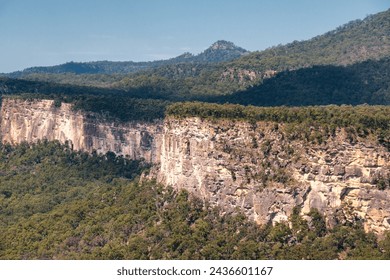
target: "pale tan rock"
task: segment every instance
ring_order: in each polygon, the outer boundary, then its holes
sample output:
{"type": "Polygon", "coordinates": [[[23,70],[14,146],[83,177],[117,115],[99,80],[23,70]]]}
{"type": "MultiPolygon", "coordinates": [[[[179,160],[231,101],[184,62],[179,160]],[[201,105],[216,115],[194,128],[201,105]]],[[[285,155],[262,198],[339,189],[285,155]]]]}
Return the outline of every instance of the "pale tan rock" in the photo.
{"type": "Polygon", "coordinates": [[[169,118],[164,122],[163,141],[161,145],[161,158],[157,177],[160,182],[178,188],[183,188],[209,201],[213,205],[225,208],[239,207],[247,216],[253,218],[258,224],[287,220],[295,206],[302,207],[301,213],[304,217],[313,208],[319,209],[325,216],[329,226],[333,226],[340,215],[345,215],[347,220],[362,219],[366,229],[380,234],[385,230],[389,230],[390,198],[390,191],[380,191],[376,189],[373,178],[379,174],[390,174],[389,153],[383,147],[364,139],[353,145],[348,142],[342,131],[322,145],[304,144],[300,141],[289,141],[282,134],[281,129],[273,131],[274,124],[258,123],[256,128],[246,122],[222,121],[203,121],[198,118],[189,118],[181,120],[169,118]],[[294,179],[289,182],[280,183],[277,176],[282,171],[294,179]],[[263,179],[274,175],[276,179],[264,185],[263,179]],[[287,146],[295,152],[291,155],[286,155],[287,146]],[[184,150],[192,151],[189,155],[185,156],[184,150]],[[231,193],[232,188],[237,190],[231,193]]]}
{"type": "Polygon", "coordinates": [[[158,146],[155,145],[160,142],[154,138],[159,138],[162,127],[161,123],[139,123],[135,122],[129,123],[109,122],[105,121],[98,115],[91,113],[86,114],[78,111],[73,111],[70,104],[62,103],[60,107],[56,107],[53,100],[44,100],[34,101],[4,98],[2,101],[1,113],[1,139],[3,143],[7,142],[13,144],[17,144],[24,141],[29,142],[34,142],[45,139],[50,140],[58,140],[63,143],[69,142],[73,149],[90,152],[94,151],[104,154],[109,151],[115,152],[118,155],[128,156],[133,159],[144,159],[149,162],[159,162],[158,146]]]}

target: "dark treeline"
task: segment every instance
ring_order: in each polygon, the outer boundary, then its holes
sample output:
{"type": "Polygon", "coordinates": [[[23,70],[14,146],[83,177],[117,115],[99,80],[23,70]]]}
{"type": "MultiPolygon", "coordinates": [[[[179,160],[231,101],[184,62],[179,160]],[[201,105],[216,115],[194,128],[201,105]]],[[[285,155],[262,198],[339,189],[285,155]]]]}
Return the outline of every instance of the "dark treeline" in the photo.
{"type": "Polygon", "coordinates": [[[3,95],[3,98],[13,98],[29,100],[50,99],[55,101],[55,106],[60,107],[62,102],[72,104],[72,109],[76,111],[79,110],[86,112],[90,112],[97,113],[106,120],[111,121],[118,121],[122,122],[135,121],[143,121],[150,122],[164,118],[166,109],[172,102],[159,99],[141,99],[122,96],[98,95],[54,95],[32,94],[11,95],[3,95]]]}
{"type": "Polygon", "coordinates": [[[143,84],[136,88],[126,89],[97,87],[83,86],[36,81],[31,81],[18,79],[2,78],[0,76],[0,94],[13,95],[26,94],[24,93],[36,94],[39,99],[42,96],[47,96],[47,98],[54,98],[58,96],[81,96],[86,95],[115,97],[119,96],[124,97],[139,98],[170,99],[169,93],[161,90],[157,87],[152,87],[151,85],[143,84]]]}
{"type": "Polygon", "coordinates": [[[323,106],[289,107],[279,106],[281,107],[264,107],[246,106],[231,104],[225,104],[221,105],[217,104],[197,102],[180,102],[170,105],[167,109],[167,114],[179,117],[199,117],[207,119],[225,119],[242,120],[251,122],[262,121],[269,121],[281,123],[299,123],[308,122],[309,124],[328,125],[333,125],[338,127],[359,126],[363,129],[376,130],[390,130],[390,106],[370,106],[366,105],[356,106],[339,106],[335,105],[323,106]]]}
{"type": "MultiPolygon", "coordinates": [[[[317,66],[291,71],[285,71],[265,80],[259,85],[237,93],[220,95],[224,92],[232,92],[240,89],[240,85],[236,83],[226,83],[222,80],[217,82],[218,77],[214,76],[215,72],[205,72],[195,77],[180,78],[170,77],[174,72],[168,72],[164,74],[158,72],[148,75],[141,73],[121,80],[114,83],[112,88],[79,86],[33,81],[0,78],[0,93],[7,94],[31,93],[44,95],[48,98],[55,98],[59,96],[70,96],[74,99],[80,96],[105,96],[114,100],[118,97],[122,98],[121,103],[126,98],[167,100],[172,102],[197,100],[215,103],[229,103],[259,106],[297,106],[341,104],[354,105],[364,104],[375,105],[390,105],[390,58],[377,61],[372,60],[348,66],[317,66]]],[[[196,71],[196,68],[189,68],[183,65],[183,70],[196,71]]]]}

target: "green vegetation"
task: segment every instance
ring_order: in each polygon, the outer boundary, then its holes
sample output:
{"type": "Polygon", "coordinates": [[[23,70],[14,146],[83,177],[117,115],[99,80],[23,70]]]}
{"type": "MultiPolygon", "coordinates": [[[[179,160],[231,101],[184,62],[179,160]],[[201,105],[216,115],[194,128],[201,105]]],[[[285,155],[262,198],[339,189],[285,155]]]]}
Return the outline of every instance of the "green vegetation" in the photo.
{"type": "Polygon", "coordinates": [[[77,98],[74,98],[72,103],[74,104],[73,109],[99,113],[101,115],[106,119],[114,119],[124,121],[152,121],[158,119],[162,119],[164,116],[166,107],[171,103],[168,101],[153,99],[138,99],[126,97],[98,96],[100,97],[92,96],[81,96],[77,98]]]}
{"type": "Polygon", "coordinates": [[[172,99],[167,92],[162,91],[157,88],[143,84],[136,88],[128,89],[120,89],[86,86],[82,86],[67,84],[60,84],[47,82],[22,80],[18,79],[2,78],[0,76],[0,94],[7,95],[19,95],[28,93],[32,95],[36,95],[38,99],[41,96],[46,96],[46,98],[53,98],[57,96],[63,96],[74,97],[87,95],[96,96],[121,97],[148,99],[152,98],[157,99],[172,99]]]}
{"type": "Polygon", "coordinates": [[[379,190],[383,190],[390,189],[390,175],[389,173],[387,177],[383,176],[379,176],[375,181],[376,186],[379,190]]]}
{"type": "Polygon", "coordinates": [[[3,144],[0,148],[0,244],[0,259],[338,259],[390,259],[390,234],[380,241],[371,233],[366,234],[360,225],[341,225],[328,230],[320,213],[314,209],[309,214],[311,221],[307,222],[298,215],[300,209],[296,208],[290,219],[292,229],[283,223],[272,226],[261,227],[249,221],[239,213],[221,215],[218,209],[204,206],[203,202],[184,191],[178,192],[151,182],[140,183],[136,177],[146,168],[141,162],[130,161],[112,154],[100,155],[75,152],[57,142],[41,142],[33,145],[22,144],[15,147],[3,144]]]}
{"type": "Polygon", "coordinates": [[[330,136],[335,135],[336,129],[344,128],[351,142],[355,141],[356,137],[366,137],[371,134],[375,136],[378,142],[390,150],[390,106],[334,106],[282,107],[263,107],[245,106],[229,104],[220,105],[208,103],[192,102],[185,103],[174,103],[167,108],[166,114],[181,118],[186,117],[198,117],[211,120],[220,119],[242,120],[254,123],[258,121],[267,121],[285,124],[285,131],[288,137],[292,139],[298,138],[320,143],[330,136]]]}
{"type": "Polygon", "coordinates": [[[167,114],[179,117],[198,117],[208,119],[222,119],[243,120],[251,122],[260,121],[268,121],[282,123],[302,123],[307,122],[308,125],[332,125],[338,127],[356,127],[356,129],[382,130],[385,131],[390,129],[390,106],[368,106],[364,105],[358,106],[318,106],[296,107],[259,107],[228,104],[221,105],[208,103],[194,102],[179,102],[171,105],[167,108],[167,114]]]}
{"type": "MultiPolygon", "coordinates": [[[[204,71],[207,66],[185,65],[168,66],[157,69],[150,73],[142,73],[118,79],[112,76],[101,79],[112,81],[108,87],[102,87],[99,80],[90,83],[88,79],[79,83],[89,86],[80,86],[63,84],[55,79],[51,79],[59,83],[53,83],[0,78],[0,91],[4,94],[18,94],[27,92],[45,95],[49,97],[55,95],[77,96],[84,95],[144,99],[155,99],[173,101],[190,101],[194,100],[218,103],[230,103],[259,106],[297,106],[341,104],[356,105],[362,104],[379,105],[390,105],[390,75],[388,70],[390,66],[390,59],[386,58],[378,61],[371,60],[347,66],[315,66],[292,71],[284,71],[258,85],[246,89],[248,83],[231,82],[221,79],[218,73],[214,71],[204,71]],[[180,75],[186,75],[193,71],[193,76],[184,77],[180,75]]],[[[72,79],[81,80],[84,76],[74,76],[67,74],[64,81],[71,83],[72,79]]]]}
{"type": "Polygon", "coordinates": [[[315,65],[343,65],[352,64],[370,59],[377,60],[389,56],[389,51],[388,44],[390,39],[388,32],[390,25],[390,10],[388,10],[377,14],[369,16],[363,20],[355,20],[324,34],[305,41],[295,41],[289,44],[276,46],[265,50],[249,54],[227,64],[227,66],[246,69],[256,69],[262,71],[269,69],[280,71],[296,69],[308,67],[315,65]]]}

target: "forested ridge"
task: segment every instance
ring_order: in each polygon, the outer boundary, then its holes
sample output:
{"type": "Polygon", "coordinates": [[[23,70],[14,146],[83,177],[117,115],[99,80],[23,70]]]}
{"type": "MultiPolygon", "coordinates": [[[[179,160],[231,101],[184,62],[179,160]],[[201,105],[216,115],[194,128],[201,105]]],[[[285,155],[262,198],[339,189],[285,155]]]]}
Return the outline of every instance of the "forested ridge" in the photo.
{"type": "Polygon", "coordinates": [[[237,60],[227,63],[233,67],[249,67],[255,69],[273,69],[279,71],[303,68],[308,66],[319,65],[348,65],[363,61],[370,59],[380,59],[389,56],[390,48],[389,44],[390,10],[371,15],[362,20],[354,20],[326,33],[304,41],[295,41],[289,44],[272,47],[264,51],[254,52],[237,60]]]}
{"type": "Polygon", "coordinates": [[[222,87],[228,92],[232,90],[226,88],[227,84],[220,82],[214,83],[205,76],[191,77],[183,79],[177,79],[155,75],[139,75],[124,79],[113,88],[83,86],[36,81],[29,81],[17,79],[0,78],[0,94],[13,94],[30,93],[38,95],[44,95],[50,98],[61,96],[72,96],[72,100],[79,96],[105,96],[113,99],[120,98],[154,99],[172,101],[194,100],[221,103],[231,103],[260,106],[298,106],[335,104],[340,105],[344,104],[351,105],[367,104],[374,105],[390,105],[390,58],[378,60],[370,60],[347,66],[315,66],[297,70],[280,72],[273,77],[267,79],[261,84],[230,94],[221,94],[217,88],[222,87]]]}

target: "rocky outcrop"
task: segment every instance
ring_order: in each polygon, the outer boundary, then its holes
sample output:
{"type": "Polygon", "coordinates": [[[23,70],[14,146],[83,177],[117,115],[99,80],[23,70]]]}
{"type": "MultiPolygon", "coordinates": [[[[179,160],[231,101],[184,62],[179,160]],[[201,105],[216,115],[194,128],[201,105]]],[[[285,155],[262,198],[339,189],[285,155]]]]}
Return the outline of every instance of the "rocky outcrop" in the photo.
{"type": "Polygon", "coordinates": [[[135,159],[143,159],[156,164],[151,173],[159,182],[180,189],[185,189],[224,211],[228,213],[237,208],[244,212],[248,217],[260,224],[288,221],[294,207],[299,206],[304,217],[315,207],[323,213],[329,226],[339,223],[362,221],[366,229],[380,234],[390,229],[390,191],[379,184],[388,182],[390,174],[390,154],[387,150],[368,138],[351,140],[343,130],[337,131],[335,135],[318,144],[291,138],[283,124],[267,123],[263,122],[253,123],[226,120],[208,121],[197,118],[180,119],[169,117],[162,122],[148,123],[127,123],[109,122],[96,114],[73,111],[70,104],[57,104],[51,100],[25,101],[17,99],[3,99],[1,111],[1,141],[16,144],[24,141],[33,142],[42,139],[68,141],[77,150],[102,153],[110,151],[135,159]]]}
{"type": "Polygon", "coordinates": [[[133,122],[129,123],[109,122],[103,119],[99,115],[91,113],[86,114],[78,111],[72,111],[71,104],[63,103],[57,106],[53,100],[38,100],[3,99],[1,110],[1,131],[0,133],[2,141],[14,144],[20,143],[24,141],[29,142],[35,142],[42,139],[53,140],[58,140],[63,143],[67,142],[76,150],[91,152],[93,151],[104,154],[109,151],[115,152],[118,155],[128,156],[132,159],[144,159],[149,162],[159,162],[158,144],[162,129],[162,124],[158,122],[154,123],[147,123],[133,122]]]}
{"type": "Polygon", "coordinates": [[[222,73],[220,77],[220,81],[226,81],[230,82],[235,81],[239,83],[237,84],[244,85],[252,85],[257,82],[263,80],[274,77],[277,73],[276,71],[272,70],[268,70],[261,72],[262,71],[257,71],[245,69],[235,68],[227,68],[222,73]]]}

